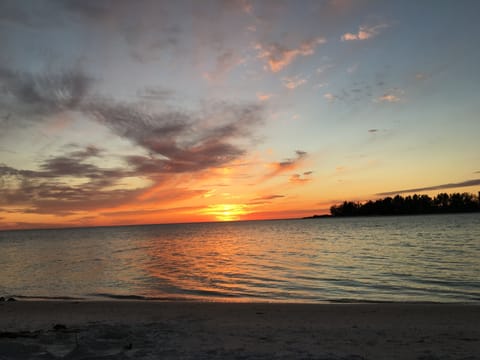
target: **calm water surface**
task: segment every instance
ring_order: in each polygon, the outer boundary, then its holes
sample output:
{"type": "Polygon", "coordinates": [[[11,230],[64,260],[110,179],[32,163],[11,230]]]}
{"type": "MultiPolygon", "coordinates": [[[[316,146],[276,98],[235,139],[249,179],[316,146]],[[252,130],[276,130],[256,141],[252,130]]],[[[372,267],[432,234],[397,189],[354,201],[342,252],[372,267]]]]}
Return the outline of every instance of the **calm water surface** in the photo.
{"type": "Polygon", "coordinates": [[[161,299],[318,302],[331,301],[409,301],[480,302],[480,214],[354,218],[327,218],[323,219],[141,226],[0,232],[0,295],[7,296],[106,298],[140,297],[161,299]]]}

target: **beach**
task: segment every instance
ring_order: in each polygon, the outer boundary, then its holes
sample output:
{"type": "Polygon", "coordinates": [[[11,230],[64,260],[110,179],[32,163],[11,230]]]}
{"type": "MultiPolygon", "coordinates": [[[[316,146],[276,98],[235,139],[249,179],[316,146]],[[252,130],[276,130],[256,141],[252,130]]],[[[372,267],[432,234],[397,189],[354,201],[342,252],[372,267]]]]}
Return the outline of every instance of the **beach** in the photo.
{"type": "Polygon", "coordinates": [[[354,304],[350,303],[324,304],[264,303],[184,302],[132,301],[16,301],[0,303],[0,359],[186,359],[436,359],[480,359],[480,306],[468,304],[374,303],[354,304]]]}

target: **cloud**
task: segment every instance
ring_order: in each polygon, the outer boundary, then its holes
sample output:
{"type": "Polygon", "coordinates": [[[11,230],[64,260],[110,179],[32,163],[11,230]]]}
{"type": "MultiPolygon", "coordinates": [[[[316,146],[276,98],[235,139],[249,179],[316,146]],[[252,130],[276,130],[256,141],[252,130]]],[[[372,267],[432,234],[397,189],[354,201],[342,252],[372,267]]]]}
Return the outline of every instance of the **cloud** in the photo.
{"type": "Polygon", "coordinates": [[[464,187],[476,186],[480,185],[480,179],[474,179],[468,180],[462,182],[454,183],[450,183],[432,186],[426,187],[409,189],[390,191],[388,192],[378,193],[375,195],[384,196],[388,196],[405,193],[409,193],[426,191],[439,190],[464,187]]]}
{"type": "Polygon", "coordinates": [[[280,71],[294,61],[298,56],[308,56],[314,54],[315,50],[317,46],[326,42],[325,38],[321,37],[317,37],[317,38],[301,43],[299,47],[291,49],[277,43],[267,45],[261,44],[257,44],[255,48],[258,52],[257,58],[266,60],[269,69],[273,72],[278,72],[280,71]]]}
{"type": "Polygon", "coordinates": [[[9,103],[13,101],[24,106],[35,107],[35,112],[47,112],[68,110],[77,108],[85,98],[92,85],[93,80],[78,70],[74,70],[55,74],[36,74],[16,72],[5,68],[0,68],[0,85],[3,89],[5,97],[2,101],[9,103]]]}
{"type": "Polygon", "coordinates": [[[110,128],[114,133],[133,142],[148,151],[149,156],[133,155],[126,159],[128,163],[142,173],[175,173],[192,172],[220,166],[232,161],[245,153],[245,149],[233,143],[238,140],[251,138],[253,129],[263,123],[263,107],[258,104],[249,104],[241,105],[222,102],[209,104],[206,109],[196,114],[189,114],[177,111],[167,111],[163,113],[147,113],[131,105],[106,101],[99,104],[93,104],[89,111],[96,120],[110,128]]]}
{"type": "Polygon", "coordinates": [[[382,95],[377,98],[376,101],[379,102],[384,102],[393,103],[400,102],[402,99],[403,94],[404,96],[404,91],[400,89],[396,88],[395,89],[391,89],[386,92],[382,95]]]}
{"type": "Polygon", "coordinates": [[[316,71],[318,74],[322,74],[323,73],[329,69],[335,66],[336,65],[330,64],[325,64],[323,65],[322,65],[316,69],[316,71]]]}
{"type": "Polygon", "coordinates": [[[378,35],[382,29],[386,28],[389,26],[387,24],[383,23],[381,24],[375,25],[373,26],[361,25],[357,33],[345,33],[345,34],[341,36],[341,40],[343,41],[366,40],[374,37],[378,35]]]}
{"type": "Polygon", "coordinates": [[[307,155],[306,151],[297,150],[295,153],[295,158],[289,158],[279,162],[270,163],[269,165],[272,169],[270,173],[266,177],[268,178],[273,177],[282,173],[295,170],[300,165],[307,155]]]}
{"type": "Polygon", "coordinates": [[[257,92],[256,95],[258,100],[262,101],[266,101],[273,97],[275,95],[270,93],[257,92]]]}
{"type": "Polygon", "coordinates": [[[291,175],[288,182],[298,184],[303,184],[312,180],[308,175],[295,173],[296,174],[291,175]]]}
{"type": "Polygon", "coordinates": [[[147,87],[142,90],[138,91],[137,90],[137,95],[140,99],[144,100],[155,101],[165,101],[169,99],[173,96],[173,92],[171,90],[160,88],[151,87],[147,87]]]}
{"type": "MultiPolygon", "coordinates": [[[[253,136],[252,130],[263,123],[263,106],[257,103],[251,104],[231,104],[227,102],[204,102],[201,108],[191,112],[169,109],[157,112],[148,112],[145,107],[134,103],[120,102],[98,96],[89,96],[91,79],[78,71],[72,71],[56,75],[43,75],[19,74],[0,68],[0,83],[5,84],[9,95],[20,109],[28,108],[30,116],[35,116],[39,112],[50,115],[66,110],[74,110],[108,128],[120,137],[130,141],[146,150],[149,156],[130,156],[125,159],[127,163],[139,169],[149,169],[149,172],[178,172],[197,171],[225,164],[244,154],[245,149],[237,144],[238,140],[247,140],[253,136]]],[[[151,89],[146,95],[153,95],[151,89]]]]}
{"type": "Polygon", "coordinates": [[[329,102],[332,102],[336,100],[337,98],[338,97],[331,93],[326,93],[322,96],[329,102]]]}
{"type": "Polygon", "coordinates": [[[310,182],[312,179],[311,175],[313,174],[313,171],[306,171],[301,174],[296,173],[290,176],[289,181],[291,183],[302,184],[308,182],[310,182]]]}
{"type": "MultiPolygon", "coordinates": [[[[245,154],[249,143],[253,143],[255,128],[263,124],[263,105],[256,103],[232,103],[220,101],[204,101],[199,108],[186,111],[178,110],[168,106],[152,112],[142,103],[132,103],[103,98],[90,92],[92,80],[79,71],[45,75],[25,74],[0,69],[0,83],[5,86],[8,95],[0,100],[10,104],[14,103],[16,109],[27,112],[26,119],[35,118],[40,111],[44,117],[36,117],[41,121],[66,110],[74,110],[80,119],[93,121],[109,129],[113,134],[137,146],[138,150],[134,154],[115,156],[115,163],[123,162],[123,167],[107,168],[98,165],[112,159],[112,155],[97,147],[73,148],[58,155],[39,160],[38,168],[33,169],[18,169],[7,164],[0,165],[0,205],[28,207],[30,212],[61,215],[67,215],[98,208],[114,207],[130,202],[171,176],[212,170],[232,162],[245,154]]],[[[168,90],[147,89],[144,93],[148,102],[152,96],[161,98],[171,94],[168,90]]],[[[7,121],[3,126],[16,126],[7,121]]],[[[196,191],[188,194],[195,197],[196,191]]]]}
{"type": "Polygon", "coordinates": [[[250,15],[253,11],[253,4],[248,0],[233,0],[238,3],[238,5],[243,12],[250,15]]]}
{"type": "Polygon", "coordinates": [[[217,56],[215,68],[211,71],[204,74],[205,78],[211,81],[214,81],[222,78],[235,67],[241,64],[246,60],[237,55],[233,49],[229,49],[222,52],[217,56]]]}
{"type": "Polygon", "coordinates": [[[294,76],[292,77],[286,77],[282,78],[282,82],[285,87],[291,90],[292,90],[302,85],[306,84],[307,80],[306,79],[301,77],[302,76],[294,76]]]}
{"type": "Polygon", "coordinates": [[[0,203],[4,206],[27,206],[29,210],[21,210],[28,213],[54,213],[58,215],[66,215],[80,211],[119,204],[135,196],[140,191],[136,189],[118,189],[114,190],[110,189],[124,178],[133,175],[129,169],[117,168],[101,168],[88,160],[102,156],[102,151],[94,146],[90,146],[83,149],[72,151],[63,155],[49,158],[43,161],[40,165],[39,170],[21,170],[4,165],[0,166],[0,203]]]}
{"type": "Polygon", "coordinates": [[[277,199],[287,197],[284,195],[277,194],[273,194],[271,195],[267,195],[258,197],[253,199],[246,204],[249,205],[262,205],[271,203],[271,201],[277,199]]]}
{"type": "Polygon", "coordinates": [[[274,194],[272,195],[267,195],[263,196],[253,199],[254,201],[257,200],[271,200],[279,198],[282,198],[286,196],[284,195],[274,194]]]}

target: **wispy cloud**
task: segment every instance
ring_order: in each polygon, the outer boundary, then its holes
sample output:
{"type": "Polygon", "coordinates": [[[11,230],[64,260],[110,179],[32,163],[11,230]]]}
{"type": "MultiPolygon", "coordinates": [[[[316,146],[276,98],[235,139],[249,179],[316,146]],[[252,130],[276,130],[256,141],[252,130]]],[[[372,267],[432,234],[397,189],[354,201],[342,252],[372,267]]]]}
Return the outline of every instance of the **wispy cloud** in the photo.
{"type": "Polygon", "coordinates": [[[378,102],[384,102],[393,103],[400,102],[402,99],[403,94],[404,96],[404,91],[401,89],[396,88],[388,90],[382,95],[380,96],[375,100],[378,102]]]}
{"type": "Polygon", "coordinates": [[[4,165],[0,166],[1,193],[0,198],[0,204],[6,206],[29,207],[23,212],[38,213],[52,213],[58,215],[66,215],[77,212],[101,207],[118,205],[139,194],[139,190],[134,188],[111,189],[126,177],[135,176],[130,169],[118,168],[103,168],[94,164],[92,160],[103,156],[102,151],[93,145],[84,149],[74,150],[63,155],[49,158],[42,162],[38,170],[26,170],[18,169],[4,165]]]}
{"type": "MultiPolygon", "coordinates": [[[[62,154],[39,160],[38,167],[30,169],[18,169],[8,164],[0,165],[0,206],[18,206],[28,208],[30,212],[64,215],[94,209],[119,206],[140,198],[148,189],[152,189],[173,175],[191,174],[204,171],[208,172],[232,162],[245,154],[247,145],[253,141],[253,130],[263,123],[263,106],[257,103],[232,104],[228,102],[204,101],[201,107],[190,111],[175,110],[168,106],[158,111],[151,111],[141,104],[106,99],[92,93],[91,78],[78,71],[73,71],[61,74],[37,75],[18,73],[0,69],[0,84],[7,93],[9,106],[29,112],[23,121],[43,121],[61,112],[72,110],[81,116],[107,128],[118,137],[136,145],[142,151],[115,157],[115,163],[123,165],[112,168],[99,165],[111,159],[112,155],[95,146],[65,150],[62,154]]],[[[180,191],[177,198],[182,199],[205,191],[180,191]]],[[[161,98],[170,91],[148,91],[144,94],[161,98]]],[[[6,123],[1,126],[15,126],[19,125],[6,123]]],[[[160,186],[156,194],[162,191],[160,186]]]]}
{"type": "Polygon", "coordinates": [[[16,72],[5,68],[0,68],[0,84],[9,98],[4,100],[10,103],[15,102],[20,104],[24,107],[35,107],[36,112],[46,112],[68,110],[77,108],[85,98],[91,88],[93,81],[91,77],[86,76],[83,72],[76,70],[60,73],[50,73],[38,75],[27,73],[16,72]]]}
{"type": "Polygon", "coordinates": [[[291,90],[292,90],[298,87],[307,83],[307,80],[299,75],[291,77],[286,77],[282,78],[282,82],[285,87],[291,90]]]}
{"type": "Polygon", "coordinates": [[[252,129],[263,122],[263,108],[258,104],[239,105],[224,103],[212,103],[209,108],[203,110],[196,114],[190,114],[177,111],[169,111],[162,113],[147,113],[133,105],[106,101],[102,103],[92,104],[88,111],[99,122],[105,125],[121,137],[131,140],[149,152],[150,156],[133,155],[127,158],[128,163],[142,173],[179,173],[195,171],[221,166],[239,157],[244,154],[244,149],[234,144],[235,140],[250,137],[252,129]],[[209,123],[213,118],[218,120],[215,124],[209,123]]]}
{"type": "Polygon", "coordinates": [[[373,26],[363,25],[362,24],[359,28],[358,32],[354,33],[346,33],[341,36],[341,40],[343,41],[366,40],[374,37],[378,35],[381,31],[383,29],[388,27],[388,25],[384,23],[376,25],[373,26]]]}
{"type": "Polygon", "coordinates": [[[317,38],[301,43],[299,47],[295,48],[289,48],[278,43],[268,44],[269,45],[257,44],[255,48],[258,52],[257,58],[266,60],[269,69],[273,72],[278,72],[280,71],[294,61],[298,56],[308,56],[314,54],[315,50],[317,46],[326,42],[326,39],[322,37],[317,37],[317,38]]]}
{"type": "Polygon", "coordinates": [[[330,64],[325,64],[318,67],[316,70],[317,73],[320,74],[324,73],[329,69],[334,67],[334,65],[329,63],[330,64]]]}
{"type": "Polygon", "coordinates": [[[248,202],[248,205],[252,206],[253,205],[255,206],[269,204],[274,200],[287,197],[285,195],[277,194],[272,194],[270,195],[266,195],[258,197],[255,198],[248,202]]]}
{"type": "Polygon", "coordinates": [[[297,169],[303,161],[307,155],[307,152],[299,150],[296,150],[294,158],[289,158],[279,162],[270,163],[269,166],[272,170],[265,176],[268,178],[273,177],[283,173],[297,169]]]}
{"type": "Polygon", "coordinates": [[[471,179],[473,180],[468,180],[456,183],[450,183],[437,185],[426,187],[407,189],[391,191],[387,192],[378,193],[375,195],[384,196],[388,196],[405,193],[411,193],[424,191],[441,190],[455,188],[467,187],[476,186],[480,185],[480,179],[471,179]]]}
{"type": "Polygon", "coordinates": [[[286,196],[284,195],[274,194],[272,195],[267,195],[259,197],[253,199],[254,201],[257,200],[271,200],[279,198],[282,198],[286,196]]]}
{"type": "Polygon", "coordinates": [[[233,69],[237,66],[243,63],[245,60],[240,56],[232,49],[229,49],[222,52],[217,56],[216,61],[215,68],[211,71],[203,73],[205,78],[212,81],[217,80],[222,78],[233,69]]]}
{"type": "Polygon", "coordinates": [[[142,90],[138,91],[137,90],[137,95],[140,99],[152,101],[164,101],[169,99],[173,96],[173,92],[170,90],[161,88],[147,87],[142,90]]]}
{"type": "Polygon", "coordinates": [[[337,96],[333,95],[335,94],[330,93],[326,93],[322,96],[329,102],[332,102],[336,100],[337,96]]]}
{"type": "Polygon", "coordinates": [[[311,176],[313,172],[311,171],[307,171],[301,174],[297,173],[291,175],[288,182],[298,184],[303,184],[312,180],[312,178],[311,176]]]}
{"type": "Polygon", "coordinates": [[[275,95],[271,93],[257,92],[256,95],[258,100],[262,101],[266,101],[273,97],[275,95]]]}

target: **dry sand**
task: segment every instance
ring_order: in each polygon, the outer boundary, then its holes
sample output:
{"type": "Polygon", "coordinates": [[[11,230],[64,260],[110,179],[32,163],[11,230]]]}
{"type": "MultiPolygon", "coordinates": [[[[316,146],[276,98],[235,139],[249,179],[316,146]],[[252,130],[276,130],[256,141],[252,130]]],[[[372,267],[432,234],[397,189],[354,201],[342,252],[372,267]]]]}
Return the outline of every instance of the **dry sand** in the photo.
{"type": "Polygon", "coordinates": [[[278,304],[171,302],[141,302],[131,301],[119,302],[20,301],[0,303],[0,359],[251,359],[480,359],[480,305],[410,304],[278,304]]]}

